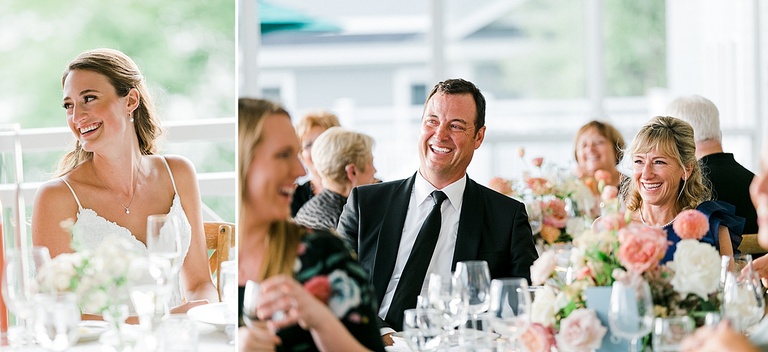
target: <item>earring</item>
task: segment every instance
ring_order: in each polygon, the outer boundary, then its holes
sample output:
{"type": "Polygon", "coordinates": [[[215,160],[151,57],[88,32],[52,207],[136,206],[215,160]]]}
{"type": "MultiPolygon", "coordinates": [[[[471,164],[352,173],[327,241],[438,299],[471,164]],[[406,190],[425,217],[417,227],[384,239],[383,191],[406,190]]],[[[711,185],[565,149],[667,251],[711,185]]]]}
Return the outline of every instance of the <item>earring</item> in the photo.
{"type": "Polygon", "coordinates": [[[133,123],[134,122],[134,118],[130,115],[129,116],[129,122],[133,123]]]}

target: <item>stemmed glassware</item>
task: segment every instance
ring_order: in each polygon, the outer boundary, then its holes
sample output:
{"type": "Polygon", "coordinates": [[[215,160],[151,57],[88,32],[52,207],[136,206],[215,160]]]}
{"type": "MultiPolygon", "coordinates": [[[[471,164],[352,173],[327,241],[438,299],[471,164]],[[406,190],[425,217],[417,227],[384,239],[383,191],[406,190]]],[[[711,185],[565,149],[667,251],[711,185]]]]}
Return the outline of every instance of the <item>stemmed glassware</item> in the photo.
{"type": "Polygon", "coordinates": [[[543,225],[543,213],[539,199],[533,195],[527,194],[524,199],[525,206],[532,232],[534,235],[542,231],[543,225]]]}
{"type": "Polygon", "coordinates": [[[721,306],[722,316],[730,320],[737,331],[744,332],[759,321],[763,316],[765,308],[765,302],[763,298],[764,291],[759,276],[753,267],[751,255],[747,254],[735,255],[732,259],[733,263],[729,264],[729,260],[723,260],[722,263],[724,267],[723,271],[725,276],[723,284],[723,301],[721,306]]]}
{"type": "Polygon", "coordinates": [[[490,294],[490,306],[491,324],[494,330],[511,341],[513,341],[525,331],[530,326],[531,297],[526,279],[516,278],[492,279],[490,294]]]}
{"type": "Polygon", "coordinates": [[[80,314],[80,310],[77,304],[77,298],[75,294],[69,292],[67,293],[40,293],[35,296],[34,323],[35,340],[40,346],[49,351],[59,352],[64,351],[70,347],[77,341],[79,336],[78,325],[81,319],[80,314]]]}
{"type": "Polygon", "coordinates": [[[35,296],[39,291],[36,276],[39,269],[48,264],[51,260],[49,252],[46,247],[34,246],[24,258],[19,252],[13,251],[6,253],[4,269],[2,279],[2,294],[6,304],[11,312],[24,321],[25,331],[25,343],[32,345],[33,339],[33,328],[32,321],[34,317],[35,296]],[[22,261],[26,261],[26,270],[22,270],[22,261]]]}
{"type": "Polygon", "coordinates": [[[631,283],[624,283],[618,280],[614,282],[612,287],[608,319],[612,334],[619,337],[630,340],[630,352],[637,352],[636,346],[638,338],[646,335],[651,332],[654,320],[653,302],[650,288],[647,282],[640,278],[634,278],[631,283]]]}
{"type": "Polygon", "coordinates": [[[236,261],[226,261],[221,264],[221,271],[220,275],[219,288],[221,300],[226,304],[226,319],[232,323],[227,325],[225,331],[228,337],[228,342],[231,346],[234,344],[237,325],[237,309],[238,299],[236,261]]]}
{"type": "MultiPolygon", "coordinates": [[[[163,264],[154,268],[152,273],[159,286],[164,286],[173,287],[172,283],[177,279],[184,257],[183,257],[181,245],[180,222],[177,216],[173,215],[159,214],[149,215],[147,219],[147,226],[146,241],[151,264],[165,261],[167,265],[163,264]]],[[[169,314],[169,309],[167,306],[172,295],[169,295],[164,303],[165,307],[165,315],[169,314]]]]}
{"type": "Polygon", "coordinates": [[[165,314],[166,305],[170,296],[170,288],[166,285],[159,284],[157,278],[159,272],[166,272],[170,271],[170,263],[163,258],[151,257],[142,257],[132,260],[128,276],[129,283],[129,295],[134,307],[135,311],[139,318],[140,329],[145,332],[147,337],[155,332],[165,314]]]}
{"type": "Polygon", "coordinates": [[[246,326],[251,327],[253,321],[258,321],[256,308],[260,299],[261,293],[261,289],[259,284],[255,281],[247,280],[244,288],[243,301],[243,320],[246,326]]]}
{"type": "Polygon", "coordinates": [[[459,278],[454,276],[444,277],[434,273],[429,276],[427,297],[429,303],[428,307],[433,308],[442,313],[443,321],[443,327],[446,332],[447,337],[446,341],[450,344],[456,342],[455,329],[466,323],[469,306],[468,300],[469,294],[467,288],[459,278]]]}
{"type": "Polygon", "coordinates": [[[403,329],[403,334],[408,345],[415,351],[440,351],[443,332],[442,324],[443,318],[441,312],[435,309],[427,308],[417,308],[405,310],[404,314],[403,329]]]}
{"type": "Polygon", "coordinates": [[[462,336],[468,341],[476,340],[481,335],[478,331],[486,329],[479,325],[479,315],[487,311],[490,306],[490,272],[486,261],[463,261],[457,263],[454,275],[462,283],[466,286],[468,293],[468,313],[470,317],[468,324],[468,328],[462,336]],[[469,334],[473,336],[464,336],[469,334]]]}

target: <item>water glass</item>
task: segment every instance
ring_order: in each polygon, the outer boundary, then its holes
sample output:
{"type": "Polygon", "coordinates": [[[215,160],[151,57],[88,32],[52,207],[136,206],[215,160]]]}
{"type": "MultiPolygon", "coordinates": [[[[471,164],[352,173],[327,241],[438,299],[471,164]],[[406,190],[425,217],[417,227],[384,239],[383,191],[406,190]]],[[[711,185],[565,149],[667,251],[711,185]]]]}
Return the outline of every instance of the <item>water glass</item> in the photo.
{"type": "Polygon", "coordinates": [[[34,333],[32,323],[34,317],[35,295],[40,291],[36,279],[37,273],[40,269],[49,264],[51,260],[49,252],[46,247],[34,246],[26,256],[22,257],[18,251],[12,251],[6,254],[2,278],[2,295],[7,306],[10,311],[24,322],[23,343],[32,344],[34,333]],[[25,270],[22,269],[23,264],[27,265],[25,270]]]}
{"type": "Polygon", "coordinates": [[[170,264],[163,258],[151,257],[140,257],[131,261],[130,268],[127,279],[128,279],[129,295],[135,311],[139,319],[139,324],[142,331],[150,333],[144,336],[151,336],[163,318],[166,314],[166,308],[169,302],[171,294],[171,289],[169,283],[156,280],[156,275],[157,271],[165,271],[170,270],[170,264]]]}
{"type": "Polygon", "coordinates": [[[730,320],[735,330],[744,332],[761,320],[764,313],[765,307],[765,301],[763,297],[764,291],[757,272],[753,269],[751,255],[746,254],[744,255],[735,255],[728,265],[725,255],[722,260],[724,276],[721,310],[723,318],[730,320]]]}
{"type": "Polygon", "coordinates": [[[196,352],[198,344],[198,331],[196,323],[184,314],[172,314],[165,318],[158,328],[157,336],[158,338],[157,351],[172,352],[196,352]]]}
{"type": "Polygon", "coordinates": [[[486,312],[490,306],[490,272],[486,261],[463,261],[457,263],[454,274],[467,288],[469,296],[468,302],[469,306],[468,312],[472,317],[476,319],[478,314],[486,312]]]}
{"type": "Polygon", "coordinates": [[[526,279],[516,278],[507,278],[503,279],[496,279],[491,282],[491,293],[490,291],[491,302],[489,311],[492,325],[494,330],[510,340],[514,340],[524,332],[530,325],[531,298],[526,279]]]}
{"type": "Polygon", "coordinates": [[[672,352],[679,351],[681,341],[695,330],[695,326],[694,321],[688,316],[678,317],[656,318],[654,322],[654,328],[652,337],[653,347],[653,351],[658,352],[672,352]]]}
{"type": "Polygon", "coordinates": [[[414,308],[416,309],[409,309],[404,311],[403,335],[408,345],[415,351],[436,351],[440,349],[443,332],[442,321],[442,314],[438,310],[432,309],[414,308]]]}
{"type": "Polygon", "coordinates": [[[461,280],[455,276],[443,277],[437,274],[430,274],[428,285],[428,294],[429,308],[434,308],[442,313],[444,320],[444,330],[451,332],[458,327],[466,323],[469,306],[468,301],[469,294],[467,288],[461,280]]]}
{"type": "Polygon", "coordinates": [[[77,341],[79,336],[78,325],[81,319],[76,295],[73,293],[47,293],[43,294],[37,294],[35,298],[34,321],[34,335],[37,343],[46,350],[59,352],[65,350],[71,346],[77,341]]]}
{"type": "Polygon", "coordinates": [[[147,248],[150,256],[163,259],[168,261],[170,272],[163,273],[157,270],[158,277],[155,278],[160,282],[167,281],[174,277],[180,270],[183,261],[180,228],[180,222],[177,216],[168,214],[156,214],[147,216],[147,248]]]}
{"type": "Polygon", "coordinates": [[[258,321],[257,312],[256,308],[260,299],[261,293],[261,289],[259,283],[251,280],[247,280],[245,286],[244,290],[243,305],[243,319],[246,326],[251,327],[251,323],[254,321],[258,321]]]}
{"type": "Polygon", "coordinates": [[[612,287],[608,317],[611,333],[615,336],[630,340],[630,351],[633,352],[637,351],[637,340],[651,332],[653,326],[654,316],[652,296],[648,283],[640,278],[636,278],[635,282],[625,284],[620,281],[615,281],[612,287]]]}

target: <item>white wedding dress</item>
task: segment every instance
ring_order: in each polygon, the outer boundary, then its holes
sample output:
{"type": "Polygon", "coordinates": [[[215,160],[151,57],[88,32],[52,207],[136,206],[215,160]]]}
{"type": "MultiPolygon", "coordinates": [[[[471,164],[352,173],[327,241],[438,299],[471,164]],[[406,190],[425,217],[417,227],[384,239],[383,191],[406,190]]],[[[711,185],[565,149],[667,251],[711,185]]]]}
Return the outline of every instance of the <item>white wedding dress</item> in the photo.
{"type": "MultiPolygon", "coordinates": [[[[67,181],[61,178],[71,191],[78,205],[77,219],[73,227],[73,241],[77,241],[82,246],[89,249],[96,249],[106,236],[118,236],[128,239],[133,246],[134,251],[140,255],[148,256],[148,250],[145,244],[141,242],[127,229],[100,216],[93,210],[82,206],[74,190],[67,181]]],[[[176,215],[180,220],[180,228],[182,251],[182,258],[186,258],[191,239],[191,226],[183,210],[172,173],[165,158],[162,158],[170,176],[174,191],[174,197],[168,215],[176,215]]],[[[182,303],[183,294],[178,276],[173,279],[169,306],[173,307],[182,303]]]]}

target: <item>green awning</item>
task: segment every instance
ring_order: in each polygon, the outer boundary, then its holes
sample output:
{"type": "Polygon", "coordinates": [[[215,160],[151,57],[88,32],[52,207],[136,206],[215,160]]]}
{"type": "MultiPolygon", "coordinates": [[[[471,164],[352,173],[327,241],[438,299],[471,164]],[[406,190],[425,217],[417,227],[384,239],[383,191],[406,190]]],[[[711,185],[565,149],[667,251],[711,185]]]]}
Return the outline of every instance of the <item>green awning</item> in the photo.
{"type": "Polygon", "coordinates": [[[287,7],[273,4],[266,1],[259,0],[259,12],[261,33],[265,34],[273,32],[282,31],[317,32],[337,32],[342,29],[330,21],[311,17],[297,10],[287,7]]]}

